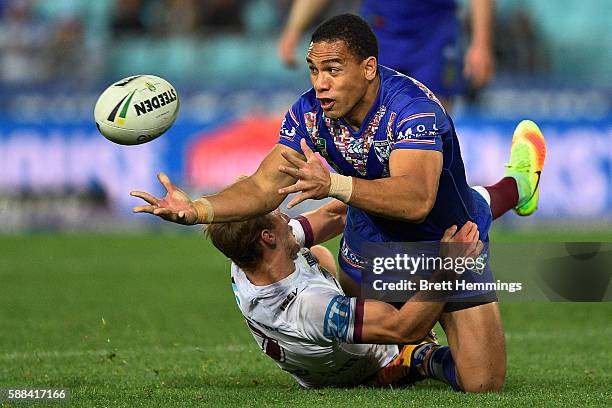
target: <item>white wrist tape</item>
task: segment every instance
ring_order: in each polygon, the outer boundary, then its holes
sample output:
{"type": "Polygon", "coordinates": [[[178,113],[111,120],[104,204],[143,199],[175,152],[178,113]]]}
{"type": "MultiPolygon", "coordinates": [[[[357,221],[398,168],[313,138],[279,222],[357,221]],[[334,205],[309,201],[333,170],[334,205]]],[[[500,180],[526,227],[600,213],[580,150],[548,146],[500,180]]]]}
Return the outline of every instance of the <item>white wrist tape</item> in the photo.
{"type": "Polygon", "coordinates": [[[203,224],[209,224],[213,222],[214,215],[214,211],[212,205],[208,199],[202,197],[194,201],[194,205],[196,209],[197,213],[197,218],[196,223],[203,224]]]}
{"type": "Polygon", "coordinates": [[[303,228],[301,224],[298,220],[294,219],[291,219],[288,224],[292,227],[292,231],[294,236],[300,247],[304,247],[305,245],[305,233],[303,228]]]}
{"type": "Polygon", "coordinates": [[[331,182],[330,190],[328,196],[336,198],[345,203],[348,203],[351,197],[353,190],[353,182],[352,177],[348,176],[344,176],[336,173],[330,173],[331,182]]]}

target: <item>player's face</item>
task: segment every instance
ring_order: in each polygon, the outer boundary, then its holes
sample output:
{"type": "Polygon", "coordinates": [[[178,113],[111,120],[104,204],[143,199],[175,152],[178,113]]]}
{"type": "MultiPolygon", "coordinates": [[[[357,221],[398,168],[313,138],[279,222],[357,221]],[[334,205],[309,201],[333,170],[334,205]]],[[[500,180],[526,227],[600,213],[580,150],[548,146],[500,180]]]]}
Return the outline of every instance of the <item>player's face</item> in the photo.
{"type": "Polygon", "coordinates": [[[296,257],[300,249],[300,246],[293,234],[292,227],[288,224],[290,219],[287,215],[281,212],[277,208],[274,212],[277,222],[276,220],[275,230],[279,235],[280,246],[281,245],[289,256],[293,259],[296,257]]]}
{"type": "Polygon", "coordinates": [[[323,42],[311,43],[308,51],[307,58],[310,74],[310,79],[317,97],[326,116],[333,119],[349,116],[364,98],[368,87],[368,71],[366,65],[367,60],[361,61],[349,51],[344,41],[335,41],[333,42],[323,42]]]}

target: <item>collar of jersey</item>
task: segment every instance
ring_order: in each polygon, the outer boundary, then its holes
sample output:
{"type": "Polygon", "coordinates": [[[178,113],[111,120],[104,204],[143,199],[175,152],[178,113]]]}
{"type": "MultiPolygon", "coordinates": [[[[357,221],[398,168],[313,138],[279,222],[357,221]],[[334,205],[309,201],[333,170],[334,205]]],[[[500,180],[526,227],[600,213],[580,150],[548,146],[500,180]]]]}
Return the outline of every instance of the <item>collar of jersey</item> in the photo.
{"type": "Polygon", "coordinates": [[[294,283],[297,279],[299,275],[299,267],[297,263],[299,258],[294,261],[295,269],[291,274],[280,280],[270,284],[266,285],[255,285],[251,282],[243,271],[240,268],[239,271],[244,275],[245,281],[251,290],[251,291],[255,293],[260,297],[274,292],[279,289],[283,289],[286,290],[294,288],[294,283]]]}
{"type": "Polygon", "coordinates": [[[340,118],[340,122],[347,128],[352,136],[361,136],[373,116],[378,110],[380,103],[379,103],[382,98],[383,81],[384,79],[382,70],[380,69],[381,65],[378,65],[378,72],[380,79],[379,88],[374,102],[370,108],[359,129],[360,130],[355,131],[345,119],[344,117],[340,118]]]}

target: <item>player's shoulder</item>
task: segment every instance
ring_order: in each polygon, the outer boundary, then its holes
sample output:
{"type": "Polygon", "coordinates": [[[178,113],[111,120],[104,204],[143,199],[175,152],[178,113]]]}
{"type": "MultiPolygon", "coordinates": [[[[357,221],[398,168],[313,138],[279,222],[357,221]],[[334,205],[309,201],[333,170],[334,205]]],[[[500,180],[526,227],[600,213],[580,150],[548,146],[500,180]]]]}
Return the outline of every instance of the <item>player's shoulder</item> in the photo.
{"type": "Polygon", "coordinates": [[[311,112],[316,111],[320,108],[320,104],[316,98],[316,93],[314,88],[310,88],[300,96],[292,106],[291,111],[296,115],[300,115],[306,112],[311,112]]]}
{"type": "Polygon", "coordinates": [[[403,111],[409,113],[416,113],[420,110],[429,108],[443,110],[441,104],[433,92],[428,89],[426,85],[413,78],[386,67],[380,66],[381,79],[384,92],[384,99],[383,103],[391,110],[397,112],[403,111]],[[411,110],[415,112],[407,112],[411,110]]]}

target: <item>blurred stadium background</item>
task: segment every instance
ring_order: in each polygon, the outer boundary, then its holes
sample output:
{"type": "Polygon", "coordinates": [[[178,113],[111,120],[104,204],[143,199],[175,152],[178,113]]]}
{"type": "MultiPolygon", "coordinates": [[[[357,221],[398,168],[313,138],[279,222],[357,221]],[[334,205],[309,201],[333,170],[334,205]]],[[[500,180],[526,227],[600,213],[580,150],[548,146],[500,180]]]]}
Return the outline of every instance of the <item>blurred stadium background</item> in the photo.
{"type": "MultiPolygon", "coordinates": [[[[210,191],[231,182],[236,175],[250,174],[277,138],[277,130],[284,111],[309,85],[305,64],[295,71],[282,66],[276,54],[276,41],[290,5],[290,0],[98,0],[5,0],[0,2],[0,159],[0,232],[50,229],[142,227],[153,220],[129,215],[135,201],[125,193],[134,188],[159,191],[154,174],[161,169],[192,193],[210,191]],[[140,72],[163,76],[176,85],[182,100],[178,123],[162,138],[145,146],[126,148],[110,144],[97,133],[91,115],[97,94],[111,82],[140,72]]],[[[497,0],[494,49],[497,59],[497,77],[483,92],[468,95],[457,103],[453,115],[459,132],[470,183],[477,184],[492,182],[502,174],[513,127],[523,117],[540,122],[549,143],[549,158],[543,180],[539,215],[519,222],[525,228],[543,224],[601,228],[610,226],[612,210],[612,55],[610,51],[612,2],[568,0],[497,0]]],[[[336,4],[328,12],[355,8],[355,0],[336,4]]],[[[518,222],[511,214],[502,221],[510,227],[518,222]]]]}
{"type": "MultiPolygon", "coordinates": [[[[75,405],[129,406],[183,403],[328,405],[334,402],[382,406],[401,399],[425,406],[441,400],[460,406],[521,406],[562,401],[572,406],[610,404],[610,303],[585,305],[516,303],[502,305],[509,355],[508,392],[501,396],[462,396],[432,384],[420,392],[357,390],[349,397],[339,389],[301,395],[290,378],[259,353],[234,305],[224,260],[207,242],[179,232],[200,232],[198,228],[179,227],[130,213],[136,201],[127,194],[133,189],[162,193],[154,174],[162,170],[192,194],[213,191],[252,171],[276,141],[282,114],[309,85],[305,63],[295,72],[284,68],[277,57],[275,44],[291,3],[285,0],[0,0],[0,333],[0,386],[63,386],[72,388],[75,405]],[[141,146],[123,147],[108,142],[95,129],[92,109],[98,94],[113,81],[138,73],[158,74],[177,86],[182,105],[176,125],[159,139],[141,146]]],[[[509,213],[497,223],[494,238],[509,241],[612,241],[612,192],[612,0],[497,0],[495,32],[496,78],[484,91],[467,95],[456,104],[454,115],[471,184],[492,183],[502,174],[513,129],[518,120],[529,117],[540,123],[550,148],[541,188],[540,211],[526,220],[509,213]]],[[[332,6],[327,14],[356,7],[353,0],[332,6]]]]}

